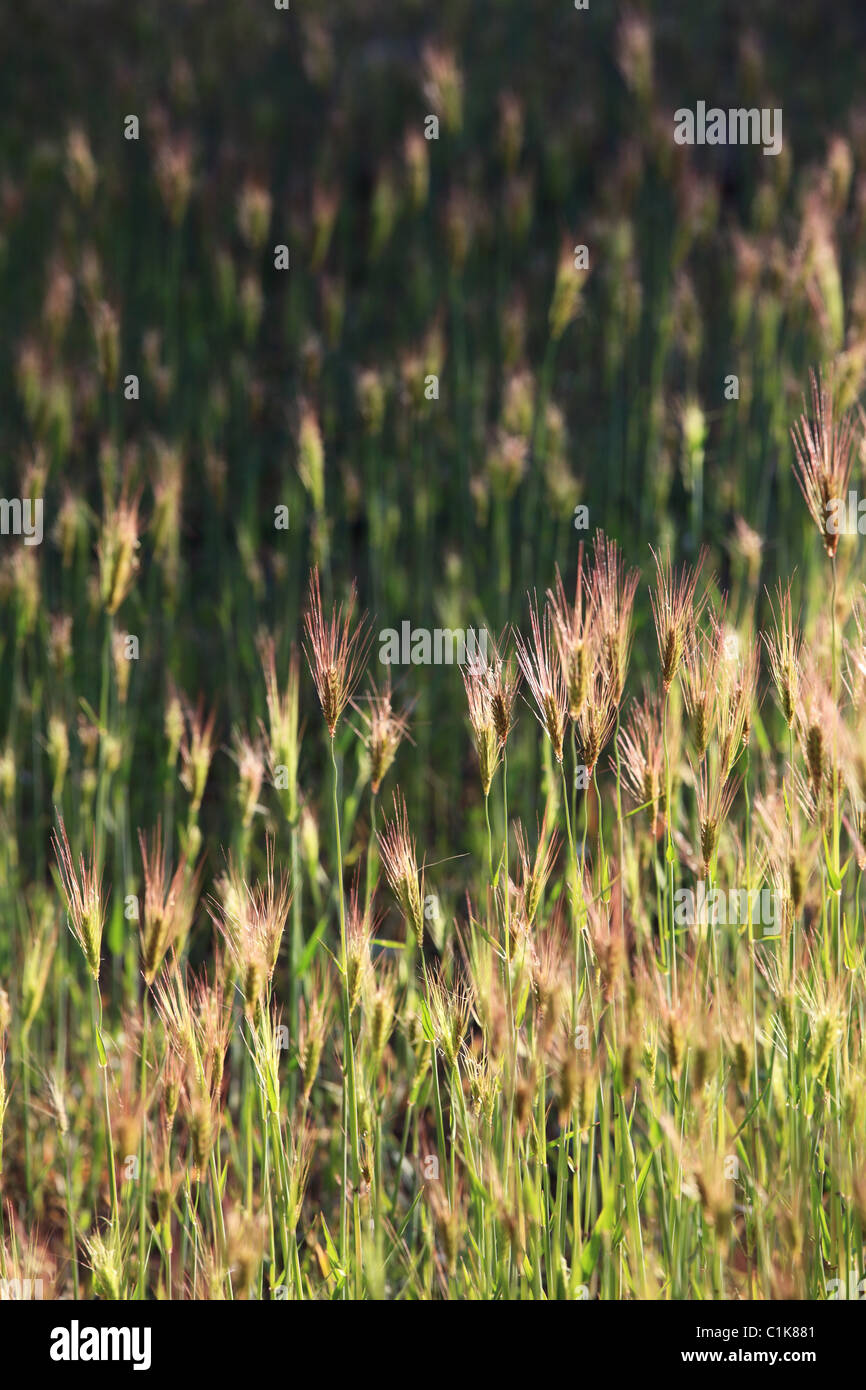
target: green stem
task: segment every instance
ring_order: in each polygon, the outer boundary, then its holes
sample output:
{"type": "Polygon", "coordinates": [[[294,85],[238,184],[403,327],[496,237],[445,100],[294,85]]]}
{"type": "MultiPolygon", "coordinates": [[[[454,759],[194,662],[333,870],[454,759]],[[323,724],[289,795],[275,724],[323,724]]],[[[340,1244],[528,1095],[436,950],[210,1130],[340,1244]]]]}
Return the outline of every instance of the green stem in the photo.
{"type": "Polygon", "coordinates": [[[141,1125],[139,1185],[139,1250],[138,1299],[144,1299],[146,1268],[146,1191],[147,1117],[147,1055],[148,1051],[150,1014],[149,1005],[149,987],[145,981],[143,1005],[142,1046],[140,1080],[141,1125]]]}
{"type": "MultiPolygon", "coordinates": [[[[115,1233],[119,1234],[119,1209],[114,1152],[110,1113],[108,1079],[108,1057],[102,1067],[105,1128],[105,1137],[106,1155],[110,1179],[111,1201],[111,1215],[115,1233]]],[[[102,1041],[102,1002],[97,983],[94,984],[98,1014],[95,1024],[99,1034],[100,1046],[104,1048],[102,1041]]]]}
{"type": "Polygon", "coordinates": [[[333,804],[336,846],[336,864],[340,917],[341,961],[344,1047],[344,1089],[351,1146],[353,1223],[354,1229],[356,1294],[360,1296],[363,1268],[360,1217],[360,1167],[355,1065],[348,987],[347,947],[339,800],[339,779],[333,735],[330,737],[330,748],[333,776],[333,804]]]}

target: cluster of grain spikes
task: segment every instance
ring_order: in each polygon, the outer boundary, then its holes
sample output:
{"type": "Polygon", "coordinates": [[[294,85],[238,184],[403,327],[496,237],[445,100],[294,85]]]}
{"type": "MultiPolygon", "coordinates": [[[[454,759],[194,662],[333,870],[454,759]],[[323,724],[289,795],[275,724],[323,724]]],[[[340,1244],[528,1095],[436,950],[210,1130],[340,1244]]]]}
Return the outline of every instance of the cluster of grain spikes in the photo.
{"type": "Polygon", "coordinates": [[[48,1201],[43,1172],[57,1166],[64,1259],[51,1270],[55,1288],[114,1297],[487,1297],[824,1296],[826,1268],[861,1267],[865,1179],[861,878],[864,867],[865,594],[825,645],[802,630],[790,582],[779,586],[763,632],[704,576],[705,559],[679,570],[659,552],[649,602],[657,641],[657,679],[628,697],[639,574],[600,531],[587,559],[580,548],[573,601],[558,570],[543,602],[530,597],[528,634],[508,629],[461,672],[479,773],[481,835],[470,841],[470,891],[442,917],[448,870],[424,852],[424,827],[399,786],[380,826],[377,801],[410,740],[411,703],[397,710],[389,678],[358,695],[371,635],[354,597],[325,611],[318,572],[310,573],[304,648],[325,726],[334,853],[321,854],[318,804],[302,786],[301,663],[291,650],[282,683],[275,639],[259,639],[267,720],[255,741],[235,729],[237,839],[207,892],[197,827],[214,755],[213,721],[176,696],[171,728],[189,805],[176,860],[164,821],[138,834],[142,871],[136,987],[120,998],[107,944],[112,907],[93,834],[89,854],[74,846],[62,816],[54,836],[57,882],[90,996],[89,1050],[75,1040],[80,1085],[57,1064],[43,1078],[54,1129],[33,1145],[31,1041],[58,982],[86,1000],[53,915],[33,899],[18,988],[0,999],[0,1157],[23,1127],[23,1174],[4,1208],[3,1269],[51,1265],[39,1241],[24,1250],[21,1213],[48,1201]],[[509,761],[528,746],[541,756],[543,797],[533,827],[509,806],[509,761]],[[758,698],[762,649],[779,708],[780,740],[758,698]],[[280,815],[258,836],[261,802],[272,787],[280,815]],[[352,739],[359,777],[350,796],[341,775],[352,739]],[[521,683],[537,721],[517,721],[521,683]],[[198,919],[203,906],[215,931],[205,952],[198,919]],[[5,1078],[20,1065],[24,1112],[5,1078]],[[291,864],[283,867],[281,827],[289,833],[291,864]],[[367,786],[368,824],[356,816],[367,786]]]}

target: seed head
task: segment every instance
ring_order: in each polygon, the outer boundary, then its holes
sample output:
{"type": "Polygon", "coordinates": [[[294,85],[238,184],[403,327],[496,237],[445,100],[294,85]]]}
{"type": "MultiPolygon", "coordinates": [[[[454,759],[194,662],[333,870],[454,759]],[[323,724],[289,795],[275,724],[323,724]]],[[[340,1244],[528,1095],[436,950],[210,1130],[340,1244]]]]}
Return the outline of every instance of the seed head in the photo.
{"type": "Polygon", "coordinates": [[[381,858],[389,884],[399,903],[408,927],[413,931],[419,949],[423,942],[424,922],[422,885],[417,864],[415,842],[410,834],[406,804],[402,794],[395,792],[393,800],[394,814],[383,833],[377,836],[381,858]]]}
{"type": "Polygon", "coordinates": [[[117,612],[130,590],[139,566],[139,496],[130,498],[125,487],[116,503],[106,503],[100,540],[98,546],[100,581],[100,594],[107,613],[112,616],[117,612]]]}
{"type": "Polygon", "coordinates": [[[744,659],[736,663],[732,672],[729,665],[723,672],[723,690],[719,752],[722,775],[726,780],[730,776],[737,759],[749,742],[759,665],[759,650],[757,642],[749,643],[744,659]]]}
{"type": "Polygon", "coordinates": [[[545,610],[543,617],[539,616],[537,600],[533,598],[530,603],[531,645],[518,633],[515,638],[518,664],[537,706],[536,717],[549,738],[557,762],[562,763],[568,703],[561,665],[555,653],[550,612],[545,610]]]}
{"type": "Polygon", "coordinates": [[[551,337],[553,341],[558,341],[579,312],[583,287],[590,273],[589,268],[576,267],[573,246],[566,240],[562,246],[556,273],[553,293],[548,318],[551,337]]]}
{"type": "Polygon", "coordinates": [[[616,719],[616,706],[613,696],[613,690],[607,675],[600,667],[594,667],[587,699],[582,708],[576,724],[576,744],[579,763],[586,768],[587,777],[592,777],[600,756],[612,733],[616,719]]]}
{"type": "Polygon", "coordinates": [[[497,1098],[500,1092],[500,1079],[498,1071],[486,1050],[479,1054],[465,1045],[461,1059],[462,1069],[467,1077],[470,1102],[475,1116],[483,1118],[488,1125],[493,1124],[497,1098]]]}
{"type": "Polygon", "coordinates": [[[123,1259],[120,1244],[120,1234],[112,1227],[105,1238],[97,1234],[84,1238],[85,1247],[89,1258],[92,1275],[93,1293],[100,1299],[108,1301],[120,1301],[123,1296],[123,1259]]]}
{"type": "Polygon", "coordinates": [[[64,783],[69,762],[69,741],[66,721],[59,715],[51,715],[48,722],[47,745],[52,775],[52,798],[56,804],[61,800],[64,783]]]}
{"type": "Polygon", "coordinates": [[[250,826],[256,811],[260,809],[259,801],[265,768],[264,751],[260,739],[251,739],[239,727],[232,730],[232,745],[230,754],[238,769],[238,783],[236,793],[244,830],[250,826]]]}
{"type": "Polygon", "coordinates": [[[182,947],[190,928],[197,901],[198,875],[188,875],[186,858],[182,857],[173,876],[167,871],[161,824],[159,821],[148,848],[143,832],[139,830],[139,842],[143,866],[145,886],[144,914],[141,925],[142,969],[146,985],[152,984],[168,949],[173,946],[182,947]]]}
{"type": "Polygon", "coordinates": [[[530,959],[530,976],[535,1002],[537,1026],[540,1041],[544,1044],[557,1033],[565,1006],[571,994],[569,963],[572,953],[558,916],[546,930],[538,932],[531,948],[530,959]]]}
{"type": "Polygon", "coordinates": [[[170,1132],[173,1126],[180,1099],[183,1080],[183,1065],[175,1050],[168,1050],[165,1056],[162,1073],[162,1105],[166,1126],[170,1132]]]}
{"type": "Polygon", "coordinates": [[[184,1069],[198,1062],[198,1057],[195,1022],[185,978],[178,964],[176,956],[171,956],[167,969],[154,984],[154,995],[156,1010],[162,1022],[166,1039],[170,1052],[184,1069]]]}
{"type": "Polygon", "coordinates": [[[791,431],[795,454],[794,471],[809,512],[821,535],[825,551],[832,560],[835,556],[838,544],[838,532],[831,530],[832,503],[847,500],[847,493],[855,446],[853,417],[850,412],[844,413],[838,421],[834,420],[833,384],[825,385],[822,374],[810,374],[812,418],[807,414],[805,398],[803,412],[791,431]]]}
{"type": "Polygon", "coordinates": [[[25,950],[21,981],[21,1032],[23,1037],[27,1036],[41,1005],[57,942],[57,930],[49,918],[44,917],[32,923],[32,929],[25,941],[25,950]]]}
{"type": "Polygon", "coordinates": [[[329,1023],[332,1001],[329,978],[314,974],[309,1001],[302,999],[300,1003],[300,1014],[298,1048],[298,1060],[303,1081],[304,1099],[308,1100],[317,1076],[329,1023]]]}
{"type": "Polygon", "coordinates": [[[443,124],[452,134],[461,128],[463,113],[463,76],[453,49],[427,42],[422,53],[424,79],[423,90],[433,109],[441,114],[443,124]]]}
{"type": "Polygon", "coordinates": [[[291,901],[291,894],[286,872],[275,873],[273,840],[269,837],[266,848],[266,880],[249,885],[230,860],[226,875],[219,881],[221,900],[214,902],[211,914],[223,938],[238,976],[248,1018],[255,1016],[266,986],[272,981],[291,901]]]}
{"type": "Polygon", "coordinates": [[[318,420],[314,410],[307,402],[302,405],[298,436],[298,473],[305,488],[309,495],[315,512],[320,515],[324,509],[324,448],[318,420]]]}
{"type": "Polygon", "coordinates": [[[730,1181],[726,1177],[720,1161],[716,1159],[703,1161],[695,1170],[695,1181],[706,1218],[715,1229],[720,1241],[725,1242],[729,1234],[733,1212],[733,1200],[730,1181]]]}
{"type": "Polygon", "coordinates": [[[567,694],[569,716],[573,721],[578,718],[587,696],[594,654],[590,638],[589,609],[583,574],[583,541],[579,545],[578,564],[574,604],[569,604],[558,565],[556,569],[556,589],[547,591],[547,600],[553,623],[554,638],[567,694]]]}
{"type": "Polygon", "coordinates": [[[232,1275],[232,1283],[236,1298],[247,1300],[256,1298],[255,1287],[264,1254],[267,1231],[267,1221],[263,1212],[254,1213],[239,1207],[231,1207],[226,1218],[226,1260],[232,1275]]]}
{"type": "Polygon", "coordinates": [[[51,1107],[61,1139],[65,1144],[69,1131],[69,1125],[65,1076],[61,1071],[53,1070],[47,1074],[46,1079],[51,1107]]]}
{"type": "Polygon", "coordinates": [[[771,671],[782,712],[789,729],[793,726],[796,717],[801,669],[802,636],[799,628],[793,622],[790,580],[785,590],[779,580],[777,593],[778,599],[778,612],[773,610],[774,627],[772,632],[763,634],[770,662],[771,671]]]}
{"type": "Polygon", "coordinates": [[[462,987],[452,988],[447,985],[440,967],[428,979],[428,1004],[436,1045],[449,1068],[453,1069],[461,1052],[471,1014],[471,1003],[469,995],[462,987]]]}
{"type": "Polygon", "coordinates": [[[365,1020],[370,1043],[372,1074],[377,1074],[394,1025],[396,1002],[396,982],[392,971],[385,971],[377,980],[374,988],[370,989],[365,1004],[365,1020]]]}
{"type": "Polygon", "coordinates": [[[215,719],[215,711],[205,718],[203,704],[200,699],[197,709],[193,712],[187,703],[184,707],[186,729],[180,745],[182,768],[180,775],[181,783],[191,796],[190,815],[196,817],[200,809],[214,752],[213,734],[215,719]]]}
{"type": "Polygon", "coordinates": [[[84,205],[89,204],[98,179],[98,170],[87,135],[80,127],[73,127],[68,131],[65,149],[65,172],[71,188],[76,198],[84,205]]]}
{"type": "MultiPolygon", "coordinates": [[[[621,977],[625,961],[625,943],[621,932],[614,899],[607,905],[600,896],[591,900],[587,906],[590,939],[594,955],[597,962],[605,999],[609,1001],[613,998],[621,977]]],[[[614,891],[619,893],[619,884],[614,891]]]]}
{"type": "Polygon", "coordinates": [[[117,313],[111,305],[104,300],[100,300],[91,307],[90,316],[100,373],[109,390],[113,390],[116,385],[119,362],[120,340],[120,326],[117,313]]]}
{"type": "Polygon", "coordinates": [[[357,685],[370,640],[364,617],[353,626],[353,617],[356,601],[356,590],[353,584],[347,605],[333,606],[330,619],[326,620],[323,615],[318,569],[311,570],[308,606],[304,619],[306,637],[305,652],[330,736],[334,737],[339,720],[357,685]]]}
{"type": "Polygon", "coordinates": [[[195,1047],[198,1060],[197,1073],[204,1089],[211,1098],[216,1111],[219,1105],[226,1056],[232,1029],[232,1015],[219,974],[219,956],[217,962],[217,977],[211,985],[204,976],[194,979],[191,992],[190,1006],[195,1038],[195,1047]]]}
{"type": "Polygon", "coordinates": [[[701,856],[705,871],[709,871],[718,843],[720,830],[730,810],[738,785],[736,780],[725,779],[719,770],[712,777],[708,772],[706,760],[702,760],[697,780],[697,801],[701,856]]]}
{"type": "Polygon", "coordinates": [[[479,769],[483,793],[487,798],[500,756],[500,746],[495,729],[487,666],[471,665],[463,669],[462,674],[467,697],[469,717],[479,763],[479,769]]]}
{"type": "Polygon", "coordinates": [[[193,181],[193,151],[189,137],[172,137],[163,133],[157,148],[155,163],[155,179],[168,216],[174,226],[180,226],[192,191],[193,181]]]}
{"type": "Polygon", "coordinates": [[[378,795],[383,780],[393,763],[398,749],[404,737],[408,737],[409,708],[398,714],[393,711],[390,674],[380,692],[371,678],[370,685],[370,694],[366,697],[367,711],[353,701],[352,705],[360,714],[365,726],[359,734],[369,757],[372,794],[378,795]]]}
{"type": "Polygon", "coordinates": [[[558,852],[559,838],[556,832],[549,832],[546,814],[540,832],[534,860],[531,859],[523,827],[518,822],[516,836],[521,868],[521,894],[523,914],[527,927],[533,922],[558,852]]]}
{"type": "Polygon", "coordinates": [[[238,197],[236,209],[238,229],[245,243],[254,250],[260,250],[267,235],[271,217],[272,203],[271,195],[266,186],[256,181],[250,180],[245,182],[238,197]]]}
{"type": "Polygon", "coordinates": [[[491,641],[492,652],[483,660],[479,658],[468,664],[462,672],[468,703],[470,720],[479,761],[479,767],[484,795],[488,795],[491,783],[514,721],[513,709],[520,678],[514,671],[511,659],[502,655],[501,646],[491,641]]]}
{"type": "Polygon", "coordinates": [[[520,681],[520,675],[514,671],[511,658],[502,654],[501,644],[490,642],[492,650],[487,662],[487,680],[494,728],[500,753],[505,747],[514,721],[513,709],[520,681]]]}
{"type": "Polygon", "coordinates": [[[663,560],[653,551],[656,573],[656,587],[651,592],[651,603],[657,638],[663,689],[668,691],[680,667],[686,644],[693,636],[697,620],[706,600],[695,603],[696,590],[705,557],[703,551],[695,568],[690,571],[686,568],[674,573],[669,554],[663,560]]]}
{"type": "Polygon", "coordinates": [[[619,731],[619,746],[624,786],[636,806],[648,806],[652,810],[654,830],[657,826],[659,810],[665,799],[664,772],[664,746],[661,715],[658,697],[645,691],[640,702],[635,701],[631,704],[624,724],[619,731]]]}
{"type": "Polygon", "coordinates": [[[94,981],[99,981],[102,937],[105,913],[105,906],[102,900],[101,880],[96,868],[95,832],[89,865],[85,864],[84,856],[80,854],[77,869],[74,862],[63,820],[59,818],[59,834],[55,832],[52,838],[66,904],[69,924],[83,952],[94,981]]]}
{"type": "Polygon", "coordinates": [[[617,707],[621,701],[630,659],[632,640],[632,614],[639,577],[638,568],[626,569],[621,551],[616,542],[608,538],[599,530],[596,534],[593,545],[593,565],[590,579],[591,599],[591,622],[598,632],[597,640],[601,656],[601,664],[609,683],[611,700],[617,707]]]}
{"type": "Polygon", "coordinates": [[[663,1018],[664,1026],[665,1042],[671,1074],[674,1078],[678,1077],[683,1064],[685,1049],[685,1039],[682,1018],[678,1008],[665,1008],[663,1018]]]}
{"type": "Polygon", "coordinates": [[[211,1098],[194,1080],[190,1085],[187,1109],[187,1123],[189,1128],[191,1156],[194,1168],[202,1175],[210,1160],[210,1156],[214,1141],[214,1118],[211,1098]]]}
{"type": "Polygon", "coordinates": [[[369,915],[359,900],[357,882],[350,891],[346,914],[346,973],[350,1012],[354,1012],[359,1003],[372,966],[370,952],[370,943],[372,935],[372,926],[369,915]]]}
{"type": "Polygon", "coordinates": [[[277,675],[275,642],[271,636],[263,636],[258,644],[265,682],[268,714],[268,731],[262,731],[267,746],[269,770],[277,785],[282,788],[285,774],[287,818],[291,826],[296,825],[298,816],[298,785],[297,778],[300,743],[299,734],[299,659],[297,649],[293,647],[289,658],[288,677],[285,687],[281,690],[277,675]]]}
{"type": "Polygon", "coordinates": [[[716,727],[720,674],[724,645],[722,623],[711,614],[709,628],[691,633],[685,643],[681,675],[684,704],[692,726],[692,735],[697,756],[703,759],[716,727]]]}
{"type": "Polygon", "coordinates": [[[834,733],[838,736],[840,722],[839,711],[825,680],[814,660],[810,658],[805,662],[800,688],[800,701],[797,717],[797,724],[808,775],[808,786],[813,810],[820,806],[823,790],[832,773],[830,750],[834,733]]]}

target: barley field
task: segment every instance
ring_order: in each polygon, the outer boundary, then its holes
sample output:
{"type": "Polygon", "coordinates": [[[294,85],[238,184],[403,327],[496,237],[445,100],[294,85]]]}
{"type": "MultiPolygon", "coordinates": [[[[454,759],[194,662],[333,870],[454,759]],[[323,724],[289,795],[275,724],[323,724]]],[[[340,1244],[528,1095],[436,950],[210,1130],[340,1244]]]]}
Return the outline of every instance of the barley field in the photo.
{"type": "Polygon", "coordinates": [[[866,1291],[866,890],[866,134],[859,6],[731,4],[358,0],[41,4],[26,0],[0,19],[7,64],[0,125],[0,896],[0,1302],[37,1287],[45,1300],[834,1300],[866,1291]]]}

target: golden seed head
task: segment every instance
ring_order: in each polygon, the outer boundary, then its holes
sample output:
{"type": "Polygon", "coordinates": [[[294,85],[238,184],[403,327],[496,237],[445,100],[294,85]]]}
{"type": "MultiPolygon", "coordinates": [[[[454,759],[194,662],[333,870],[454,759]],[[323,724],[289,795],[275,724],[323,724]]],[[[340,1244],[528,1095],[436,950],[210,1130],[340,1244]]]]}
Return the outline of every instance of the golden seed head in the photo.
{"type": "Polygon", "coordinates": [[[416,856],[415,843],[410,834],[405,798],[394,793],[394,817],[378,837],[379,848],[385,873],[392,890],[399,903],[407,924],[413,932],[418,946],[423,945],[424,917],[421,886],[416,856]]]}
{"type": "Polygon", "coordinates": [[[666,634],[662,650],[661,667],[662,678],[665,690],[670,688],[679,664],[680,647],[675,629],[671,628],[666,634]]]}
{"type": "Polygon", "coordinates": [[[124,491],[115,505],[107,502],[98,549],[100,580],[100,594],[107,613],[112,616],[117,612],[130,590],[139,567],[139,535],[138,498],[130,499],[124,491]]]}
{"type": "Polygon", "coordinates": [[[461,1052],[469,1021],[471,1009],[468,994],[461,988],[452,989],[446,983],[440,972],[430,978],[428,1003],[436,1044],[448,1067],[453,1069],[461,1052]]]}
{"type": "Polygon", "coordinates": [[[305,652],[329,734],[334,737],[339,720],[357,685],[371,638],[364,617],[357,623],[353,622],[356,599],[356,591],[353,585],[347,605],[333,606],[330,618],[324,618],[318,569],[313,569],[310,574],[309,597],[304,619],[306,637],[305,652]]]}
{"type": "Polygon", "coordinates": [[[98,1298],[108,1301],[120,1301],[123,1296],[123,1273],[121,1253],[118,1247],[118,1237],[113,1232],[106,1238],[96,1235],[87,1238],[85,1242],[91,1268],[93,1292],[98,1298]]]}
{"type": "Polygon", "coordinates": [[[371,969],[371,964],[369,944],[372,931],[368,916],[358,898],[357,885],[352,890],[346,914],[346,976],[350,1010],[353,1013],[360,1001],[363,989],[371,969]]]}
{"type": "Polygon", "coordinates": [[[708,701],[705,697],[696,704],[693,720],[693,733],[696,750],[698,757],[704,757],[709,741],[711,732],[711,726],[709,715],[708,701]]]}
{"type": "Polygon", "coordinates": [[[586,645],[582,642],[570,653],[567,675],[567,686],[569,709],[569,715],[572,720],[577,719],[586,700],[589,687],[590,661],[586,645]]]}
{"type": "Polygon", "coordinates": [[[621,1094],[626,1095],[630,1093],[634,1084],[637,1060],[634,1039],[630,1036],[624,1040],[620,1053],[619,1077],[621,1094]]]}
{"type": "Polygon", "coordinates": [[[206,1097],[197,1095],[193,1101],[189,1117],[189,1125],[192,1157],[194,1166],[201,1173],[207,1167],[213,1143],[213,1122],[210,1104],[206,1097]]]}
{"type": "Polygon", "coordinates": [[[816,1075],[822,1078],[838,1039],[838,1021],[836,1015],[829,1009],[825,1009],[818,1017],[813,1026],[811,1044],[811,1051],[816,1075]]]}
{"type": "Polygon", "coordinates": [[[701,850],[704,867],[708,869],[712,861],[718,838],[718,825],[711,820],[701,821],[700,833],[701,850]]]}
{"type": "Polygon", "coordinates": [[[806,744],[806,757],[813,794],[818,798],[824,778],[825,766],[825,755],[824,732],[820,724],[812,722],[807,729],[806,744]]]}
{"type": "Polygon", "coordinates": [[[60,802],[69,761],[69,741],[66,721],[60,715],[53,715],[49,718],[47,743],[53,782],[53,798],[55,802],[60,802]]]}
{"type": "Polygon", "coordinates": [[[99,979],[104,916],[100,879],[97,873],[95,843],[91,853],[89,865],[85,863],[84,856],[80,854],[78,865],[74,862],[62,818],[59,822],[59,834],[53,835],[54,847],[60,873],[70,926],[84,954],[86,962],[95,981],[99,979]]]}
{"type": "Polygon", "coordinates": [[[409,709],[397,715],[392,708],[390,676],[380,692],[371,680],[371,690],[366,699],[366,709],[359,703],[351,702],[361,716],[364,726],[359,732],[369,758],[371,790],[374,795],[378,795],[383,781],[394,762],[397,752],[404,737],[408,736],[409,709]]]}
{"type": "Polygon", "coordinates": [[[666,1013],[665,1020],[665,1027],[666,1043],[670,1068],[673,1077],[678,1077],[682,1066],[684,1054],[684,1040],[682,1024],[678,1014],[671,1010],[666,1013]]]}
{"type": "Polygon", "coordinates": [[[302,1002],[302,1010],[300,1030],[299,1064],[303,1079],[305,1098],[309,1098],[318,1073],[323,1050],[326,1024],[326,1014],[317,1002],[308,1006],[302,1002]]]}
{"type": "Polygon", "coordinates": [[[544,699],[545,725],[557,762],[561,763],[563,759],[564,735],[564,730],[560,706],[551,694],[544,699]]]}
{"type": "Polygon", "coordinates": [[[498,748],[495,728],[492,722],[484,725],[476,731],[476,745],[479,761],[479,769],[483,793],[486,797],[489,793],[494,773],[498,764],[498,748]]]}
{"type": "Polygon", "coordinates": [[[730,1186],[720,1174],[710,1174],[702,1167],[695,1175],[695,1179],[706,1216],[715,1228],[720,1240],[726,1241],[733,1214],[733,1200],[730,1190],[730,1186]]]}
{"type": "Polygon", "coordinates": [[[491,693],[491,708],[494,731],[500,748],[505,745],[511,727],[513,696],[509,696],[507,692],[500,683],[495,681],[491,693]]]}

